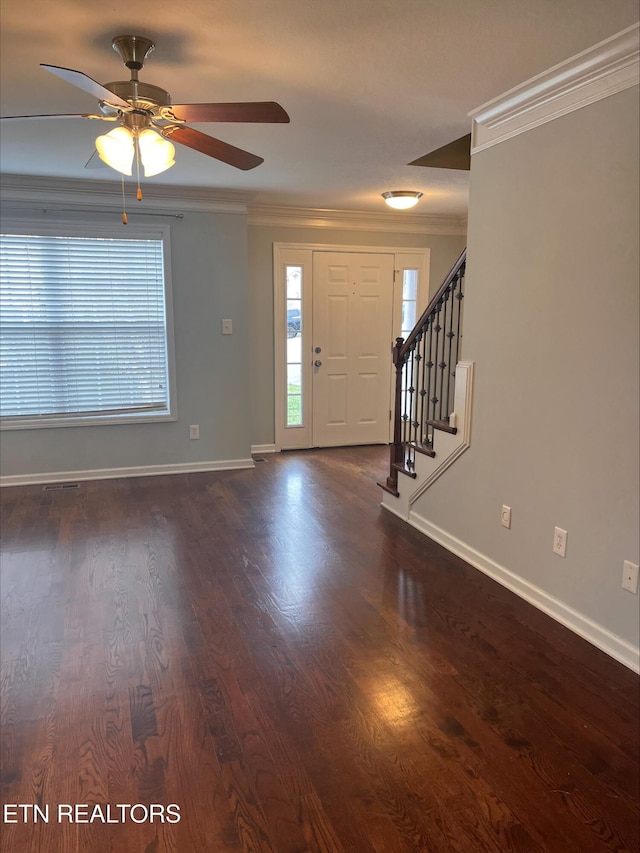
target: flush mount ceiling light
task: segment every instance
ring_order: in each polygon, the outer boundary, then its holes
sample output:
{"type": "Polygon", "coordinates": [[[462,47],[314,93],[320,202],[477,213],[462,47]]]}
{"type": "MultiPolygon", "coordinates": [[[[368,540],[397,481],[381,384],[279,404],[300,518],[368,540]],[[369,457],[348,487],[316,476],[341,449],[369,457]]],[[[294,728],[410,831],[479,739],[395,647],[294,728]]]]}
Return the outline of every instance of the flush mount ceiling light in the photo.
{"type": "Polygon", "coordinates": [[[387,191],[381,195],[385,200],[386,204],[395,209],[403,210],[415,206],[423,194],[417,191],[387,191]]]}

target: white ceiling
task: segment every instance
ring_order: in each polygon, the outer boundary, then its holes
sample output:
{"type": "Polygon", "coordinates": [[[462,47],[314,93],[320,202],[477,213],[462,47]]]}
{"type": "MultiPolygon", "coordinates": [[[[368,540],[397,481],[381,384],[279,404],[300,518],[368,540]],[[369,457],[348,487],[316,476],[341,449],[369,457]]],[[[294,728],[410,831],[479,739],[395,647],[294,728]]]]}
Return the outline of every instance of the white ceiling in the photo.
{"type": "MultiPolygon", "coordinates": [[[[95,111],[96,105],[90,96],[39,68],[39,62],[79,69],[102,83],[129,78],[110,42],[113,36],[128,33],[149,36],[157,45],[140,75],[142,80],[169,89],[174,103],[276,100],[290,113],[290,125],[204,124],[197,128],[266,158],[263,165],[245,173],[178,145],[176,166],[152,183],[250,192],[255,203],[356,211],[382,211],[381,192],[390,189],[418,189],[424,193],[416,214],[464,214],[467,205],[468,173],[411,167],[407,163],[469,131],[468,111],[637,21],[638,0],[173,0],[55,0],[8,0],[3,4],[1,52],[1,115],[95,111]]],[[[2,173],[100,180],[120,180],[111,170],[83,168],[104,125],[80,119],[4,123],[0,132],[2,173]]]]}

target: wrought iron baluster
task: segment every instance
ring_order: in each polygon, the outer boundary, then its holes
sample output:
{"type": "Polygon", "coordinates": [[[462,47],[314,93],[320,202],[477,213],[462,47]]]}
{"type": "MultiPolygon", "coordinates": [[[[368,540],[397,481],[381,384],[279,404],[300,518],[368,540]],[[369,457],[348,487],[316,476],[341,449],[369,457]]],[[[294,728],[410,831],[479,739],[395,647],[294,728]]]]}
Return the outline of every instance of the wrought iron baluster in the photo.
{"type": "Polygon", "coordinates": [[[407,429],[408,434],[407,461],[408,467],[413,471],[415,457],[412,443],[415,439],[415,416],[414,412],[415,400],[415,388],[414,384],[415,362],[415,345],[413,345],[409,352],[410,369],[408,377],[409,381],[408,397],[409,405],[407,412],[408,416],[407,429]]]}
{"type": "Polygon", "coordinates": [[[446,357],[446,346],[447,340],[446,336],[447,330],[447,316],[449,303],[450,291],[446,290],[443,299],[442,326],[442,344],[441,359],[439,363],[440,377],[440,384],[439,405],[438,420],[443,420],[443,408],[445,400],[445,394],[444,377],[447,366],[446,357]]]}
{"type": "Polygon", "coordinates": [[[414,442],[420,442],[420,428],[419,407],[420,397],[419,399],[420,381],[420,363],[421,359],[420,350],[420,334],[416,340],[413,350],[413,354],[415,363],[414,374],[413,420],[414,432],[414,442]]]}
{"type": "Polygon", "coordinates": [[[421,349],[420,358],[420,377],[419,386],[420,410],[418,419],[420,424],[419,431],[419,440],[425,443],[428,441],[425,420],[425,400],[426,394],[425,383],[426,361],[427,363],[426,352],[426,343],[428,332],[428,323],[420,334],[420,345],[421,349]]]}
{"type": "Polygon", "coordinates": [[[442,299],[437,306],[434,329],[435,333],[434,358],[433,367],[433,380],[432,384],[433,390],[433,395],[431,398],[432,407],[431,414],[431,419],[437,420],[437,405],[439,401],[437,386],[438,382],[438,363],[440,343],[440,332],[442,329],[440,322],[441,316],[442,299]]]}
{"type": "Polygon", "coordinates": [[[434,331],[434,320],[433,316],[429,318],[428,334],[429,340],[429,352],[427,366],[426,403],[427,419],[430,419],[431,401],[433,382],[433,372],[434,362],[433,357],[434,331]]]}
{"type": "Polygon", "coordinates": [[[407,468],[411,469],[411,454],[410,445],[411,423],[411,375],[413,367],[412,356],[410,349],[406,354],[405,359],[405,405],[403,415],[404,424],[403,435],[403,442],[404,448],[403,463],[407,468]]]}
{"type": "Polygon", "coordinates": [[[454,278],[450,292],[451,304],[449,328],[447,332],[448,344],[448,362],[446,392],[446,403],[444,413],[445,420],[448,420],[452,410],[451,397],[451,379],[454,374],[455,366],[452,360],[454,357],[453,341],[455,336],[454,327],[454,319],[457,303],[455,298],[458,283],[458,279],[454,278]]]}
{"type": "Polygon", "coordinates": [[[459,287],[457,295],[458,308],[457,317],[456,351],[456,356],[455,360],[454,373],[460,356],[461,342],[462,317],[464,293],[463,287],[466,269],[466,264],[463,263],[459,272],[459,287]]]}
{"type": "Polygon", "coordinates": [[[405,448],[408,440],[407,430],[408,412],[408,393],[409,383],[408,379],[409,369],[409,360],[405,357],[402,371],[403,375],[403,398],[402,421],[402,441],[405,448]]]}

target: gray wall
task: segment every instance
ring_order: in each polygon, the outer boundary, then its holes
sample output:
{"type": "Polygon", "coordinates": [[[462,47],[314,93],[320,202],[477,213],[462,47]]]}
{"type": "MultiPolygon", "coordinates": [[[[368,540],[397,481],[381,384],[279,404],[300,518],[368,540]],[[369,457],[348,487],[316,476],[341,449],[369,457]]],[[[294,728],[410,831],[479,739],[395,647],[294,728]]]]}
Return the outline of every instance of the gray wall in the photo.
{"type": "MultiPolygon", "coordinates": [[[[178,422],[3,431],[0,445],[3,476],[120,467],[223,461],[231,459],[247,459],[250,455],[250,406],[246,390],[249,384],[248,321],[247,228],[245,215],[187,212],[183,220],[147,218],[148,224],[171,223],[171,248],[176,360],[178,422]],[[233,318],[233,336],[220,335],[221,318],[233,318]],[[200,441],[189,441],[188,424],[200,424],[200,441]]],[[[90,214],[95,221],[107,221],[106,214],[90,214]]],[[[145,217],[131,216],[130,222],[145,222],[145,217]]]]}
{"type": "Polygon", "coordinates": [[[274,394],[273,287],[273,243],[278,242],[309,244],[412,248],[430,248],[430,290],[437,288],[464,247],[466,240],[464,236],[443,236],[439,235],[349,231],[326,228],[267,226],[249,225],[249,257],[251,352],[251,393],[252,445],[273,444],[275,439],[274,425],[275,411],[274,394]]]}
{"type": "MultiPolygon", "coordinates": [[[[370,233],[313,228],[247,226],[246,214],[186,212],[183,220],[132,216],[131,223],[170,223],[178,422],[3,431],[0,443],[0,461],[3,476],[42,474],[99,469],[248,459],[252,444],[273,444],[274,438],[273,321],[273,242],[286,242],[431,248],[430,283],[437,287],[466,242],[462,236],[435,236],[376,232],[370,233]],[[220,335],[221,318],[233,318],[233,336],[220,335]],[[200,424],[200,441],[189,441],[188,424],[200,424]]],[[[83,216],[81,221],[113,222],[116,215],[97,212],[83,216]]],[[[2,213],[9,218],[12,209],[8,205],[2,213]]]]}
{"type": "Polygon", "coordinates": [[[417,508],[422,516],[487,557],[634,645],[638,643],[638,597],[620,589],[623,559],[638,563],[638,390],[639,386],[638,305],[638,87],[584,108],[474,155],[472,165],[463,357],[476,363],[471,449],[422,497],[417,508]],[[569,531],[566,560],[552,554],[553,529],[556,525],[569,531]],[[500,527],[501,504],[513,507],[512,530],[500,527]]]}

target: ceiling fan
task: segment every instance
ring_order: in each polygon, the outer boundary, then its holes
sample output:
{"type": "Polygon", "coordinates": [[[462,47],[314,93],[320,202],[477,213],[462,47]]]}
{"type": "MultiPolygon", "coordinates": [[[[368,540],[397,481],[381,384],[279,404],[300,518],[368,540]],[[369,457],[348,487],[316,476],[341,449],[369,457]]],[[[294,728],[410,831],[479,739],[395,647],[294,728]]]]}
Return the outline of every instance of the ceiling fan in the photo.
{"type": "Polygon", "coordinates": [[[462,170],[470,170],[470,160],[471,134],[467,134],[407,164],[413,166],[421,166],[433,168],[438,168],[462,170]]]}
{"type": "Polygon", "coordinates": [[[242,170],[250,170],[264,162],[262,158],[188,126],[188,122],[241,122],[286,123],[290,120],[285,110],[276,102],[213,103],[172,105],[169,93],[160,87],[139,81],[138,74],[155,45],[149,38],[124,34],[113,39],[112,46],[130,72],[130,80],[101,84],[79,71],[57,66],[42,64],[42,68],[98,99],[100,113],[17,116],[0,117],[0,120],[83,118],[119,123],[116,128],[95,140],[100,160],[123,174],[131,175],[135,154],[141,160],[147,177],[160,173],[175,164],[173,141],[181,144],[242,170]]]}

